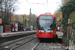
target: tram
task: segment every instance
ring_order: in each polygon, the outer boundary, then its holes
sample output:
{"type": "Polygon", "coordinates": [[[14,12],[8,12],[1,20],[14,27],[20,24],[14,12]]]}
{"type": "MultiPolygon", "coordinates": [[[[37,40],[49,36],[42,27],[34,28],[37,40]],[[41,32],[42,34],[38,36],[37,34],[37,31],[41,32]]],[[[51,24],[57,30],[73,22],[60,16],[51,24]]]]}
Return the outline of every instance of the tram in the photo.
{"type": "Polygon", "coordinates": [[[37,22],[36,20],[37,25],[36,34],[37,38],[40,38],[38,39],[43,38],[56,38],[56,17],[54,15],[50,14],[40,14],[37,18],[37,22]]]}

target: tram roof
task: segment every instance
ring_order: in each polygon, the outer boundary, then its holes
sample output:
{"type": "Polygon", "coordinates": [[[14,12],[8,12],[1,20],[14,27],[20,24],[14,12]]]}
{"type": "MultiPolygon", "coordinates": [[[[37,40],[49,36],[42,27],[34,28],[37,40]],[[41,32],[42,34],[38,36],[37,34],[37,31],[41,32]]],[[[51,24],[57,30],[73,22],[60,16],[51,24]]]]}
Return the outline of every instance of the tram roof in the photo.
{"type": "Polygon", "coordinates": [[[39,16],[47,16],[45,15],[49,16],[53,16],[53,18],[57,18],[53,15],[51,14],[41,14],[36,18],[39,18],[39,16]]]}

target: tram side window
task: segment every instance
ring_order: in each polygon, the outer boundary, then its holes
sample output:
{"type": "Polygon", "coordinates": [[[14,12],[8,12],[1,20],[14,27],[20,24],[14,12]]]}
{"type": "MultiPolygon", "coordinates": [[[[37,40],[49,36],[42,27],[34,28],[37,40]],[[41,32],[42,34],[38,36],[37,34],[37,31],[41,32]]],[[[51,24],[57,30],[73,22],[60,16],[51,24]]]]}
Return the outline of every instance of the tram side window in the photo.
{"type": "Polygon", "coordinates": [[[53,26],[53,30],[56,29],[56,20],[54,18],[53,26]]]}
{"type": "Polygon", "coordinates": [[[39,23],[39,19],[38,17],[36,22],[37,24],[37,29],[40,29],[39,23]]]}
{"type": "Polygon", "coordinates": [[[38,27],[38,17],[36,22],[37,24],[37,29],[38,27]]]}

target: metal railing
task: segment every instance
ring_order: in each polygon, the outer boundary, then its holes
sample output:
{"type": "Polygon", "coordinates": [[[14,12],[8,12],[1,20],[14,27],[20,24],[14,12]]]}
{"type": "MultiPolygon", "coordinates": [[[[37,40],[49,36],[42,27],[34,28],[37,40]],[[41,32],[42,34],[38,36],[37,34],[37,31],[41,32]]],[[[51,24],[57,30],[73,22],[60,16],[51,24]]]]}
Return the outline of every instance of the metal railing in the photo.
{"type": "Polygon", "coordinates": [[[75,30],[74,29],[70,29],[70,36],[69,41],[70,39],[72,43],[75,44],[75,30]]]}

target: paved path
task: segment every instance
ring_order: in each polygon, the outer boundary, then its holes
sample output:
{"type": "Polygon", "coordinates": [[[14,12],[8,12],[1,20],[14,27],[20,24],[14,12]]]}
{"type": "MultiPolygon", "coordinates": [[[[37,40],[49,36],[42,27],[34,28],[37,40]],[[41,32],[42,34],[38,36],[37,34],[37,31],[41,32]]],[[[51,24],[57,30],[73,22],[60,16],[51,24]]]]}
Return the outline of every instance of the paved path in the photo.
{"type": "Polygon", "coordinates": [[[58,36],[58,38],[62,38],[63,34],[63,32],[61,32],[57,31],[56,33],[58,36]]]}

